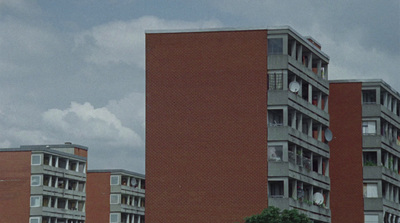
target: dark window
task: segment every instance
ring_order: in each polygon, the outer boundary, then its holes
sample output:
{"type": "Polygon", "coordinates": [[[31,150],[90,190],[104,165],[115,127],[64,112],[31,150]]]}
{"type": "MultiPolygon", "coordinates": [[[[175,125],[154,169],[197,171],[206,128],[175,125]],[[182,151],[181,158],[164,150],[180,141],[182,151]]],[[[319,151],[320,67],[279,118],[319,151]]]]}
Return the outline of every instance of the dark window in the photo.
{"type": "Polygon", "coordinates": [[[268,54],[283,54],[283,39],[281,38],[270,38],[272,39],[268,39],[268,54]]]}

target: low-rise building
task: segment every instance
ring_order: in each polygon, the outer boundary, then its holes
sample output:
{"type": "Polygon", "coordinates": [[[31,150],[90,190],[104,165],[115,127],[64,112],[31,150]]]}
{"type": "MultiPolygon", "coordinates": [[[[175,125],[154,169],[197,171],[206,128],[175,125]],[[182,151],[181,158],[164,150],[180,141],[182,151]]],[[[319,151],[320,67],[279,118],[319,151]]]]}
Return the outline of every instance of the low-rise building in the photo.
{"type": "Polygon", "coordinates": [[[56,223],[85,223],[86,183],[87,147],[69,143],[58,145],[29,145],[18,148],[10,148],[0,149],[0,214],[2,222],[56,223]]]}
{"type": "Polygon", "coordinates": [[[87,192],[87,206],[86,210],[87,216],[87,222],[106,223],[145,223],[145,218],[144,214],[145,210],[145,176],[141,174],[125,170],[117,169],[107,169],[103,170],[89,170],[87,175],[88,179],[87,192]]]}

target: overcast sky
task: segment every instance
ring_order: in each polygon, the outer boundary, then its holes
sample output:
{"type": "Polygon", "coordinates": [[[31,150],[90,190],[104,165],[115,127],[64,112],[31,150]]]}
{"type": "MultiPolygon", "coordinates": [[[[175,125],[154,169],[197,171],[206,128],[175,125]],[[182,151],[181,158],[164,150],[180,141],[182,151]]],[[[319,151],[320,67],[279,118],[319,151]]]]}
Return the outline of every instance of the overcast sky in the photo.
{"type": "Polygon", "coordinates": [[[400,0],[231,0],[199,0],[195,1],[181,0],[76,0],[66,1],[44,0],[0,0],[0,147],[16,147],[34,144],[55,144],[70,142],[89,147],[89,169],[106,168],[121,168],[145,174],[144,162],[145,146],[145,111],[144,107],[145,65],[144,43],[145,30],[214,28],[224,27],[245,28],[259,28],[288,25],[303,35],[312,37],[321,43],[323,51],[330,56],[329,79],[381,78],[400,92],[400,0]]]}

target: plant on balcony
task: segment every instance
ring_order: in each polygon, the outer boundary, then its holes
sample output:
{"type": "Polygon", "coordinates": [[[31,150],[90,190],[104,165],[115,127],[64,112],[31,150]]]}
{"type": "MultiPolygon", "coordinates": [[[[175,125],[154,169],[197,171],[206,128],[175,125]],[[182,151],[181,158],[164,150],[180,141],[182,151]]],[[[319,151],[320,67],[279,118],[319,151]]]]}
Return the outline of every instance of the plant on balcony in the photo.
{"type": "Polygon", "coordinates": [[[371,161],[366,161],[364,164],[364,166],[377,166],[377,164],[375,162],[371,161]]]}
{"type": "Polygon", "coordinates": [[[258,214],[248,217],[245,218],[245,223],[284,223],[288,222],[293,223],[311,223],[311,220],[304,214],[300,213],[296,210],[294,209],[290,210],[286,210],[286,209],[281,211],[280,209],[276,207],[270,206],[262,211],[260,214],[258,214]]]}

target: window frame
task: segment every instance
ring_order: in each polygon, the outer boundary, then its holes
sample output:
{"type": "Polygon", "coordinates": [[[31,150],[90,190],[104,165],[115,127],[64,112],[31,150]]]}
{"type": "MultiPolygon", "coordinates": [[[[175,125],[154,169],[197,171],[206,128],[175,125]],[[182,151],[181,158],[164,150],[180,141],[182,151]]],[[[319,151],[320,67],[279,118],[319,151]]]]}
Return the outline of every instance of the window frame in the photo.
{"type": "Polygon", "coordinates": [[[377,121],[375,120],[363,120],[362,123],[362,134],[367,135],[373,135],[377,134],[377,121]],[[369,130],[373,129],[371,128],[374,128],[374,132],[370,132],[369,130]],[[373,122],[373,126],[372,124],[373,122]]]}
{"type": "Polygon", "coordinates": [[[40,154],[32,154],[31,157],[31,165],[34,166],[38,166],[42,164],[42,155],[40,154]],[[34,157],[39,157],[39,161],[38,163],[34,163],[34,157]]]}
{"type": "Polygon", "coordinates": [[[33,195],[35,196],[31,196],[30,199],[30,207],[40,207],[42,204],[42,198],[41,196],[33,195]],[[35,204],[33,205],[32,199],[38,199],[38,204],[35,204]]]}
{"type": "Polygon", "coordinates": [[[110,204],[120,204],[121,202],[121,198],[120,194],[110,194],[110,204]],[[117,203],[113,202],[113,197],[116,197],[117,198],[117,202],[115,202],[117,203]]]}
{"type": "Polygon", "coordinates": [[[40,223],[41,221],[41,217],[30,217],[29,219],[29,223],[40,223]],[[37,220],[37,222],[33,222],[32,220],[37,220]]]}
{"type": "Polygon", "coordinates": [[[42,179],[42,175],[31,175],[31,184],[29,185],[34,186],[42,186],[43,184],[42,179]],[[40,179],[38,181],[40,182],[36,185],[33,184],[33,179],[34,177],[38,177],[40,179]]]}
{"type": "Polygon", "coordinates": [[[118,223],[119,219],[120,215],[119,217],[119,213],[110,213],[110,223],[118,223]],[[115,222],[112,218],[113,218],[114,215],[116,218],[115,222]]]}
{"type": "Polygon", "coordinates": [[[110,185],[120,185],[120,176],[118,175],[111,175],[110,178],[110,185]],[[117,183],[113,183],[113,178],[116,178],[117,179],[117,183]]]}

